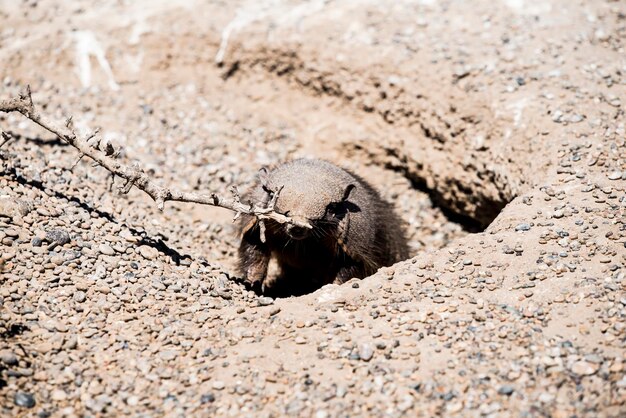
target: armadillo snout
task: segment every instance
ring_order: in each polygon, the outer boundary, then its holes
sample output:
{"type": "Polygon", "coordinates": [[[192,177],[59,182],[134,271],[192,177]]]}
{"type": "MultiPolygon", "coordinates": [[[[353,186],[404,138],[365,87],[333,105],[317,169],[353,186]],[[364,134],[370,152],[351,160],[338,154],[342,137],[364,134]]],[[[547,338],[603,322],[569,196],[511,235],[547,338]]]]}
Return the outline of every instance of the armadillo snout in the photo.
{"type": "Polygon", "coordinates": [[[289,224],[285,226],[285,228],[287,235],[291,238],[295,240],[299,240],[307,238],[309,234],[309,229],[289,224]]]}

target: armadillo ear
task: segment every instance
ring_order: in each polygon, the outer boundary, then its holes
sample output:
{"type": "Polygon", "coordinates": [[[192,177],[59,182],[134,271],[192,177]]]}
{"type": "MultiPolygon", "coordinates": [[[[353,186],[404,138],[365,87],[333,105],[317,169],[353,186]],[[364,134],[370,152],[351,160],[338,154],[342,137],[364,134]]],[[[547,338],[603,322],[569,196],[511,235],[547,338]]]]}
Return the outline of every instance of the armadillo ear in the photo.
{"type": "Polygon", "coordinates": [[[267,193],[271,193],[271,188],[270,190],[268,182],[269,178],[269,172],[267,168],[268,167],[263,167],[259,170],[258,174],[260,183],[262,187],[267,193]]]}
{"type": "Polygon", "coordinates": [[[342,201],[347,201],[351,193],[356,187],[357,186],[353,184],[349,184],[346,188],[343,196],[342,201]]]}

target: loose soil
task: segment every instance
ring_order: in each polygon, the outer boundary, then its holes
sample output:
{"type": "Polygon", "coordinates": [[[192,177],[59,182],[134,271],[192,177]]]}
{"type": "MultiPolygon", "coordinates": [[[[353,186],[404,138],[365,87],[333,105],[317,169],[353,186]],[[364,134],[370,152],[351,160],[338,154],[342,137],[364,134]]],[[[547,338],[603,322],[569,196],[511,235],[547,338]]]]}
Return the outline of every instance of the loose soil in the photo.
{"type": "Polygon", "coordinates": [[[229,211],[187,204],[168,204],[163,213],[136,188],[127,195],[116,193],[118,181],[85,160],[75,166],[77,152],[19,115],[0,115],[0,128],[16,136],[0,150],[0,416],[449,416],[623,416],[626,412],[626,288],[625,273],[626,145],[623,102],[626,95],[626,4],[618,1],[479,1],[409,0],[388,3],[364,0],[184,2],[150,1],[18,1],[0,0],[0,99],[12,97],[30,85],[39,110],[63,122],[70,114],[80,133],[101,127],[101,136],[124,148],[120,158],[129,164],[136,161],[159,182],[181,189],[228,194],[230,186],[247,187],[260,167],[299,157],[321,157],[360,174],[374,185],[404,220],[413,257],[363,280],[327,286],[305,296],[274,299],[247,290],[235,272],[237,241],[229,211]]]}

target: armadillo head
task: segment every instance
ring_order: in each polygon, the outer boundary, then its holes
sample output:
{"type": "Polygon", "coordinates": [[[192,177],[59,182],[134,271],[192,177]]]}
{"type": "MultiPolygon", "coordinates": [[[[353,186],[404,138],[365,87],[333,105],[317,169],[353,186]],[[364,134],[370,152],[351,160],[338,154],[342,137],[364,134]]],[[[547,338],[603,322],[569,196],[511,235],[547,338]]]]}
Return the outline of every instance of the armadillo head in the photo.
{"type": "MultiPolygon", "coordinates": [[[[283,188],[278,197],[276,204],[276,210],[297,220],[314,222],[325,217],[329,205],[347,200],[357,181],[347,172],[327,162],[319,160],[299,159],[282,165],[267,173],[266,184],[270,189],[275,190],[282,186],[283,188]]],[[[285,225],[285,231],[292,239],[304,239],[309,235],[310,230],[292,225],[285,225]]]]}

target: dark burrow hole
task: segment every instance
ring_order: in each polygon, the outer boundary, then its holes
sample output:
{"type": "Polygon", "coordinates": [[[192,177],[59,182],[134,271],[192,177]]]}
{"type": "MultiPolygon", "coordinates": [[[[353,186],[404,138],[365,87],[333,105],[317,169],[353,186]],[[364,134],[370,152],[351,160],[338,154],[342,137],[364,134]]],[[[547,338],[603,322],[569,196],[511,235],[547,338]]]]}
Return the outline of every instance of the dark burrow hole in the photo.
{"type": "MultiPolygon", "coordinates": [[[[512,199],[495,200],[486,198],[483,196],[472,196],[476,204],[479,208],[480,217],[471,216],[465,212],[455,204],[446,200],[442,191],[428,187],[425,180],[416,176],[403,169],[399,170],[410,182],[414,189],[426,193],[429,197],[434,207],[440,210],[447,220],[447,221],[458,225],[467,233],[478,233],[483,231],[492,223],[502,210],[512,199]]],[[[392,167],[386,167],[392,169],[392,167]]]]}

